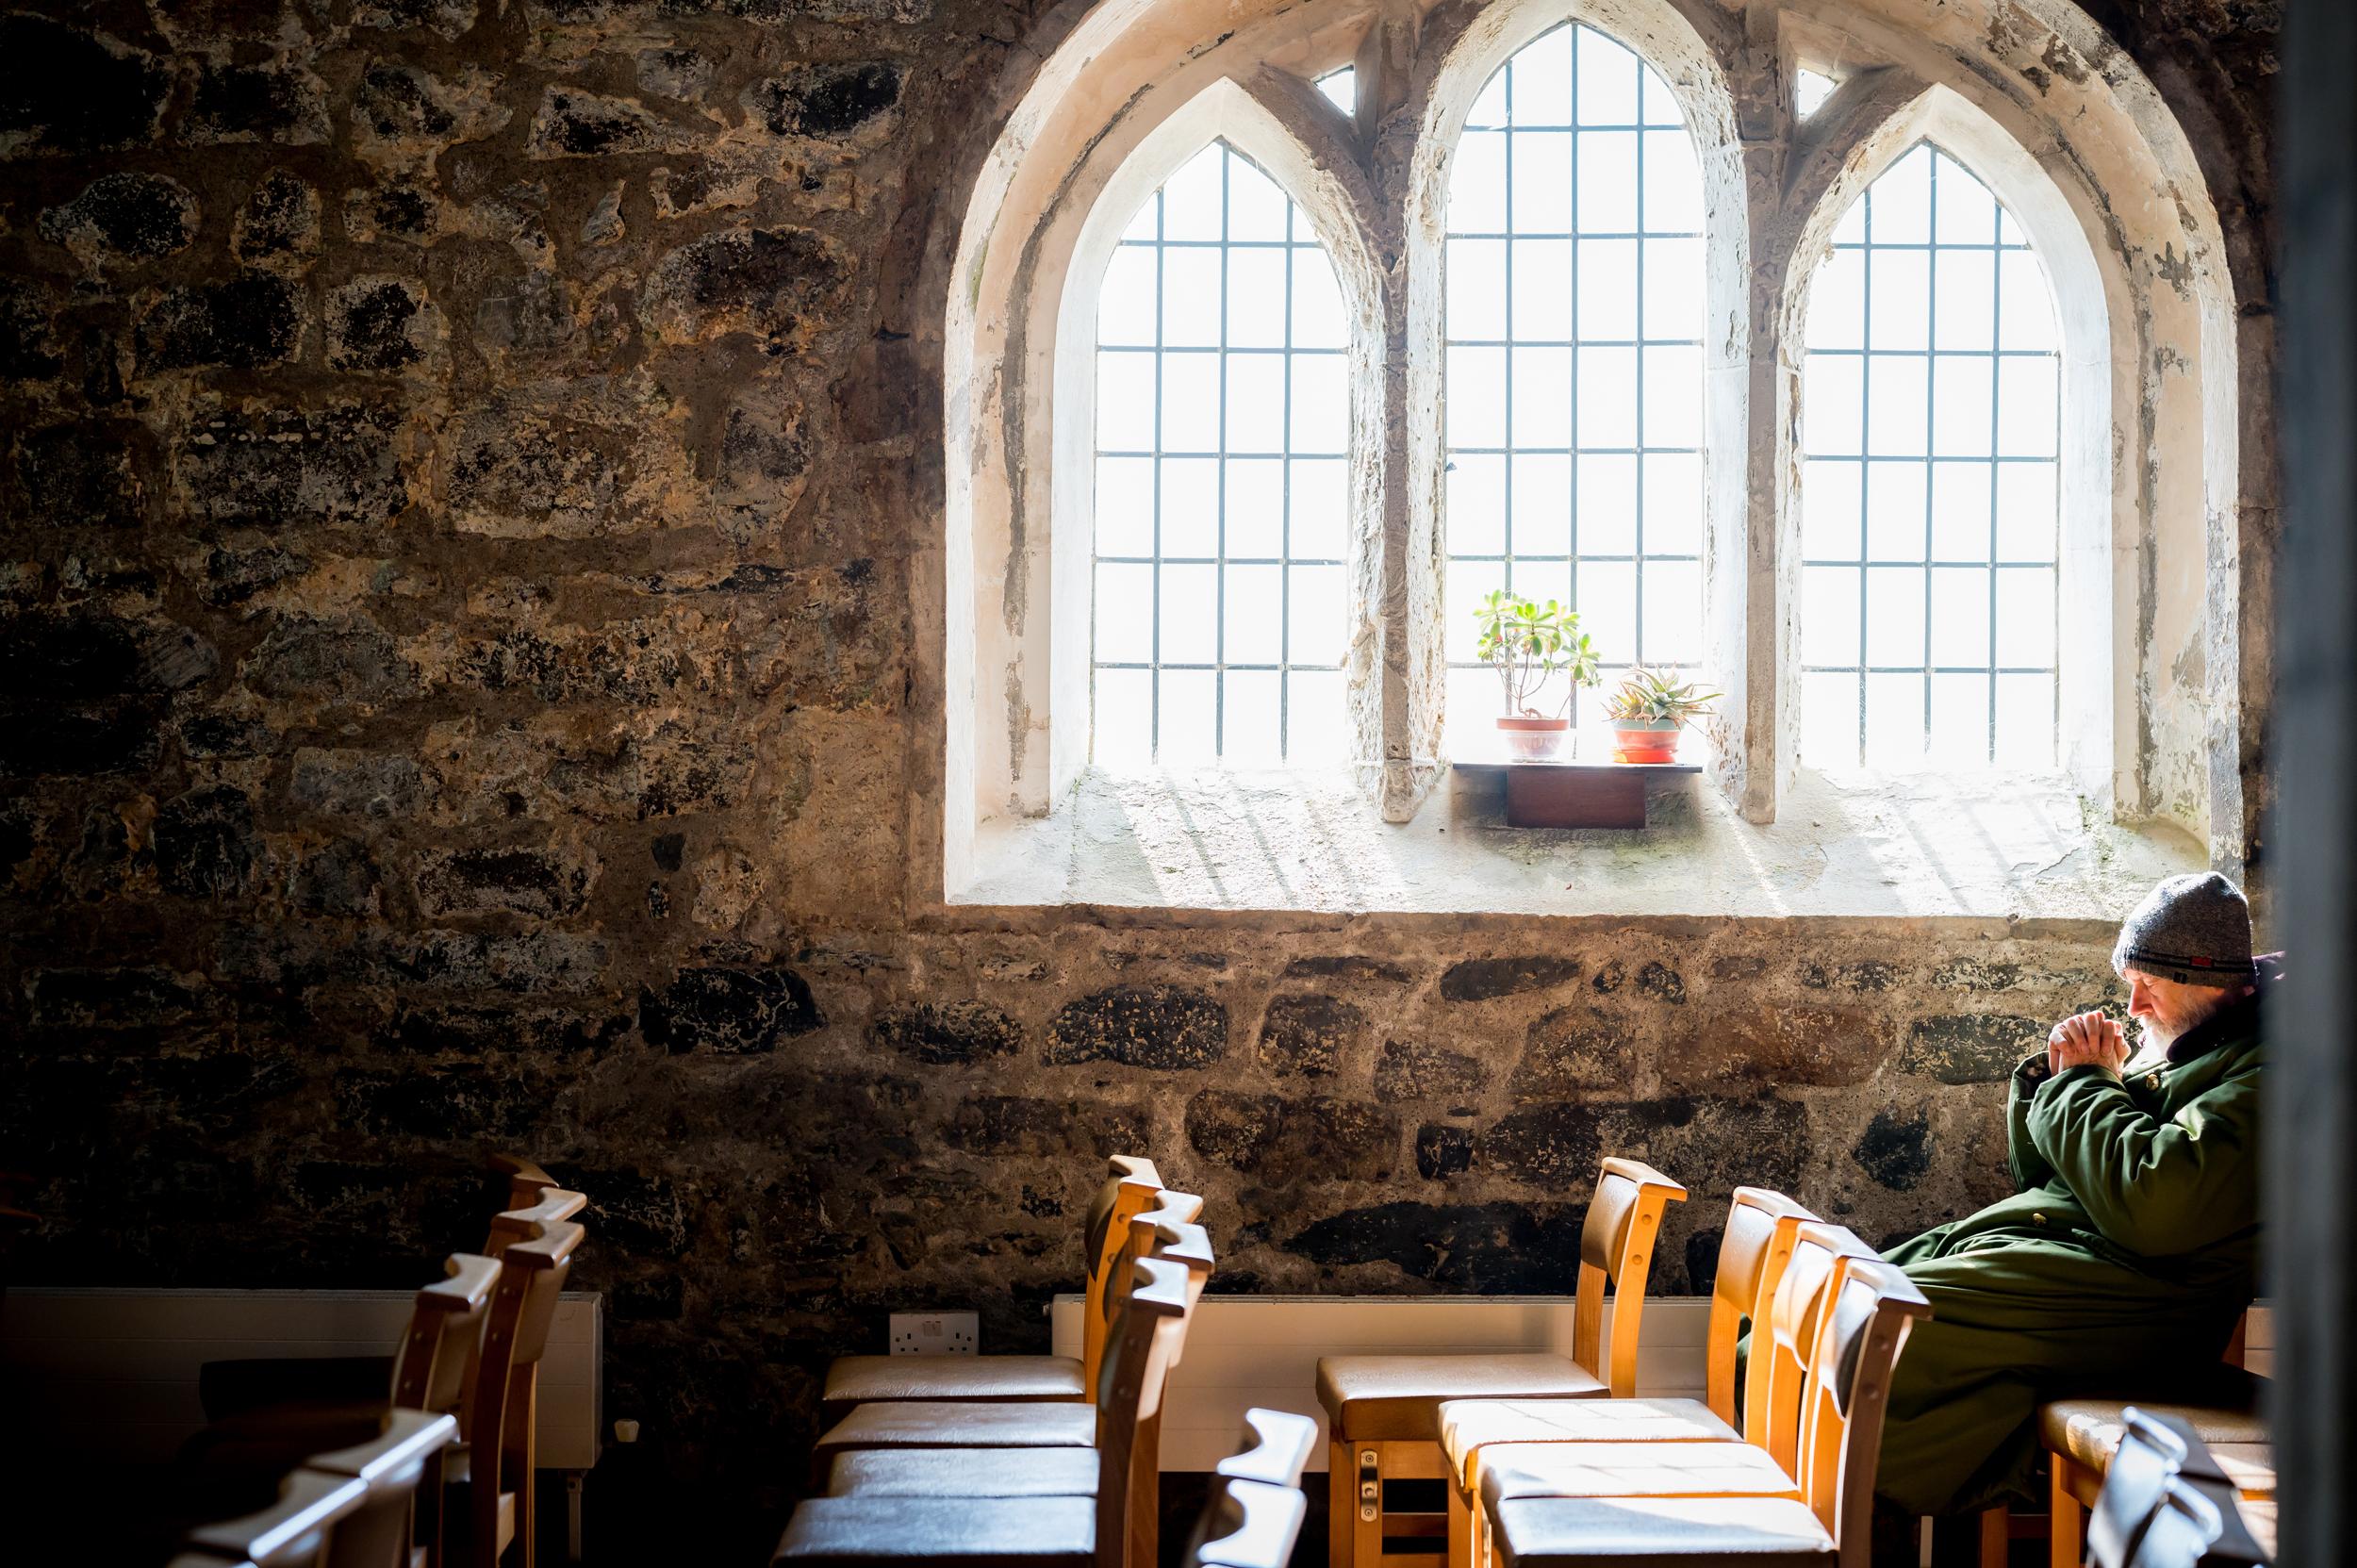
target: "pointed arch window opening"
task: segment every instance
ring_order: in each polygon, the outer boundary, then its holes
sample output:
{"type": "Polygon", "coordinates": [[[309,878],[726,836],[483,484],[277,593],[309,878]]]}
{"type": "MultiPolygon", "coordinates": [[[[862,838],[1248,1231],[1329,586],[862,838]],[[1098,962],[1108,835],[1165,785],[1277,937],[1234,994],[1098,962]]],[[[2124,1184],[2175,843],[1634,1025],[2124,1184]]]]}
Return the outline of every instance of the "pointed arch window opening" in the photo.
{"type": "Polygon", "coordinates": [[[1343,66],[1317,77],[1313,84],[1319,91],[1339,108],[1346,117],[1356,113],[1356,82],[1355,66],[1343,66]]]}
{"type": "MultiPolygon", "coordinates": [[[[1659,668],[1693,668],[1701,656],[1703,522],[1702,354],[1705,224],[1700,167],[1681,109],[1664,79],[1639,55],[1594,28],[1568,23],[1525,44],[1498,70],[1470,112],[1451,173],[1446,242],[1447,711],[1460,745],[1498,709],[1496,678],[1475,655],[1474,604],[1494,587],[1570,602],[1599,647],[1607,680],[1640,662],[1659,668]]],[[[1570,694],[1575,727],[1600,717],[1593,695],[1570,694]]],[[[1543,691],[1541,707],[1553,713],[1565,692],[1543,691]]]]}
{"type": "Polygon", "coordinates": [[[1348,320],[1330,261],[1297,203],[1224,139],[1206,145],[1146,200],[1114,248],[1097,301],[1092,648],[1092,760],[1114,767],[1158,764],[1319,765],[1343,761],[1347,699],[1343,685],[1349,443],[1348,320]]]}
{"type": "Polygon", "coordinates": [[[1801,760],[1813,767],[1993,767],[2036,771],[2054,767],[2059,719],[2058,636],[2060,355],[2053,300],[2044,268],[2015,219],[1968,168],[1927,140],[1905,153],[1851,206],[1809,289],[1802,421],[1801,760]]]}

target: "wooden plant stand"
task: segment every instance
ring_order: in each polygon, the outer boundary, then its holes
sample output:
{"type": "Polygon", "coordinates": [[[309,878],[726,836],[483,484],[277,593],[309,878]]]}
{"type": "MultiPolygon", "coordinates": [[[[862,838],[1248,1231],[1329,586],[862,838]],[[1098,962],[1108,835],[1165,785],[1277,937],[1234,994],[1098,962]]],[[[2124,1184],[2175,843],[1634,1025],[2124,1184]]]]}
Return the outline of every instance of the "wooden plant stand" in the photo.
{"type": "Polygon", "coordinates": [[[1486,757],[1452,762],[1456,770],[1468,773],[1502,773],[1505,779],[1507,825],[1521,828],[1606,828],[1640,829],[1646,826],[1647,784],[1667,776],[1698,774],[1702,768],[1695,763],[1628,764],[1564,759],[1512,759],[1486,757]]]}

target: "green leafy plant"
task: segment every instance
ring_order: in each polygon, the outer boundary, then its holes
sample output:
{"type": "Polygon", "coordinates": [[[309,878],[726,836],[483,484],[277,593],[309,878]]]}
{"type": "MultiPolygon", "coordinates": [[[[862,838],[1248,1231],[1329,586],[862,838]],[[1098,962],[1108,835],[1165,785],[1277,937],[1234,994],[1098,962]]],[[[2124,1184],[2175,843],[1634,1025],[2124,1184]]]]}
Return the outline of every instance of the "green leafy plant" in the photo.
{"type": "Polygon", "coordinates": [[[1605,701],[1605,713],[1611,719],[1631,724],[1656,724],[1672,723],[1682,726],[1710,712],[1710,705],[1723,694],[1675,679],[1671,673],[1640,667],[1632,671],[1605,701]]]}
{"type": "Polygon", "coordinates": [[[1504,689],[1508,717],[1563,717],[1574,688],[1598,685],[1601,678],[1598,657],[1590,638],[1580,632],[1577,613],[1550,599],[1541,604],[1501,588],[1489,594],[1473,611],[1481,626],[1476,654],[1498,671],[1504,689]],[[1544,716],[1527,704],[1547,679],[1558,671],[1568,671],[1569,681],[1562,704],[1555,716],[1544,716]]]}

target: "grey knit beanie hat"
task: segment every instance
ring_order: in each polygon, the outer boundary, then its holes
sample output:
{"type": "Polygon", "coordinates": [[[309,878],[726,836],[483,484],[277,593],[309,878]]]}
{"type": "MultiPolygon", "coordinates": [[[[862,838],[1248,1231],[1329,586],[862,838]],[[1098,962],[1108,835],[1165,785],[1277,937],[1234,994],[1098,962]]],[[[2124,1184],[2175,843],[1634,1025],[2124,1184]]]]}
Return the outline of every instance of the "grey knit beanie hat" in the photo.
{"type": "Polygon", "coordinates": [[[2116,972],[2132,967],[2159,978],[2222,989],[2250,983],[2254,976],[2250,917],[2245,894],[2220,874],[2211,872],[2175,876],[2163,880],[2123,923],[2112,958],[2116,972]]]}

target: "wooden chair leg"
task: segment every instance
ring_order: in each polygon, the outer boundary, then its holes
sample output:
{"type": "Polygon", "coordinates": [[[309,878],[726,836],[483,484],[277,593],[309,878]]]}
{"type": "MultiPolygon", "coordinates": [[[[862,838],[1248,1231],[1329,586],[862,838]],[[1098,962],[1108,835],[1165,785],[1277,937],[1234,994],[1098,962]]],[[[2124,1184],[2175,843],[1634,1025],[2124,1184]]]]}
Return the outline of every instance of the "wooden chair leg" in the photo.
{"type": "Polygon", "coordinates": [[[1477,1568],[1475,1539],[1475,1510],[1469,1504],[1465,1494],[1453,1477],[1448,1484],[1448,1512],[1447,1557],[1448,1568],[1477,1568]]]}
{"type": "Polygon", "coordinates": [[[1979,1518],[1979,1568],[2006,1568],[2010,1536],[2008,1509],[2001,1504],[1983,1510],[1979,1518]]]}
{"type": "Polygon", "coordinates": [[[1159,1446],[1161,1417],[1159,1412],[1138,1423],[1133,1443],[1128,1548],[1128,1568],[1158,1568],[1161,1497],[1159,1446]]]}
{"type": "Polygon", "coordinates": [[[1339,1441],[1328,1441],[1328,1568],[1353,1568],[1357,1512],[1355,1455],[1350,1446],[1339,1441]]]}
{"type": "Polygon", "coordinates": [[[2050,1455],[2050,1529],[2049,1568],[2079,1568],[2084,1548],[2085,1515],[2073,1486],[2078,1467],[2072,1460],[2061,1454],[2050,1455]]]}

